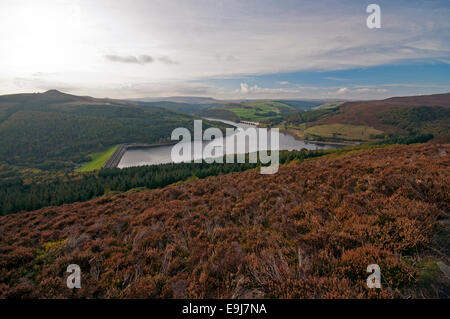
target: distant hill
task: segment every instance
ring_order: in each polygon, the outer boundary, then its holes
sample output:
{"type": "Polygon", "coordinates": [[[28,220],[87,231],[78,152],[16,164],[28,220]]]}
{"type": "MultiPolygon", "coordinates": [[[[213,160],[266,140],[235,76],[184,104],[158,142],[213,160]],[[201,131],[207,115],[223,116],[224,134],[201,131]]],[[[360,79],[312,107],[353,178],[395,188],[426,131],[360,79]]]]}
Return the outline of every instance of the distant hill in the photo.
{"type": "Polygon", "coordinates": [[[300,111],[307,110],[320,105],[324,101],[311,101],[289,100],[250,100],[252,101],[230,102],[225,104],[204,109],[198,112],[198,114],[207,117],[218,118],[235,121],[244,120],[260,122],[271,124],[281,121],[286,115],[300,111]]]}
{"type": "Polygon", "coordinates": [[[245,114],[237,110],[230,110],[230,105],[234,105],[238,109],[248,109],[250,106],[256,109],[254,113],[258,113],[259,109],[267,107],[271,103],[274,108],[271,111],[278,113],[282,112],[287,113],[291,112],[295,109],[300,110],[307,110],[313,107],[321,105],[326,100],[252,100],[240,99],[232,100],[219,100],[208,97],[176,97],[147,98],[133,99],[133,101],[141,102],[144,106],[146,104],[192,114],[197,113],[201,116],[224,119],[238,122],[240,118],[244,120],[256,120],[255,117],[259,117],[259,120],[269,120],[274,118],[273,113],[268,114],[264,114],[264,111],[257,114],[245,114]]]}
{"type": "Polygon", "coordinates": [[[167,109],[150,105],[141,105],[135,102],[78,96],[67,94],[54,90],[43,93],[6,95],[0,97],[0,163],[5,162],[12,165],[21,165],[42,168],[64,168],[73,167],[74,163],[78,163],[88,160],[87,154],[100,151],[116,144],[134,142],[154,143],[165,141],[169,138],[173,129],[177,127],[192,128],[194,117],[183,113],[171,111],[167,109]]]}
{"type": "Polygon", "coordinates": [[[300,100],[276,100],[273,102],[278,102],[286,104],[292,106],[297,109],[302,110],[306,110],[322,105],[326,101],[320,100],[309,101],[305,100],[306,101],[300,100]]]}
{"type": "Polygon", "coordinates": [[[182,96],[174,96],[170,97],[148,97],[131,99],[132,101],[153,102],[173,102],[177,103],[196,104],[222,104],[228,102],[228,100],[219,100],[209,97],[182,96]]]}
{"type": "Polygon", "coordinates": [[[324,123],[337,123],[339,122],[351,124],[367,124],[382,129],[387,127],[383,125],[381,118],[378,115],[393,109],[404,108],[427,107],[450,108],[450,93],[445,94],[441,94],[421,96],[401,97],[396,97],[383,100],[347,102],[340,105],[335,113],[322,121],[324,123]]]}
{"type": "Polygon", "coordinates": [[[166,101],[150,102],[143,102],[137,101],[138,104],[143,106],[156,107],[164,108],[170,110],[183,113],[192,114],[197,113],[204,109],[215,106],[220,104],[193,104],[177,102],[166,101]]]}
{"type": "Polygon", "coordinates": [[[449,205],[448,198],[450,145],[426,144],[380,148],[281,166],[277,175],[262,175],[255,170],[216,176],[170,186],[157,190],[123,193],[86,202],[70,204],[0,217],[0,298],[291,298],[449,298],[449,280],[441,271],[450,258],[449,235],[449,205]],[[82,272],[82,289],[68,290],[63,276],[68,264],[80,265],[82,272]],[[367,266],[378,263],[382,273],[382,289],[367,289],[367,266]]]}
{"type": "MultiPolygon", "coordinates": [[[[345,124],[349,130],[359,127],[363,129],[381,131],[386,136],[398,135],[403,136],[422,134],[431,134],[436,137],[445,137],[450,135],[450,93],[444,94],[404,97],[396,97],[383,100],[348,102],[299,114],[294,114],[287,119],[288,123],[296,125],[306,133],[317,132],[325,132],[326,136],[334,135],[339,138],[345,124]],[[337,128],[341,131],[333,131],[337,128]]],[[[318,137],[325,137],[319,133],[318,137]]],[[[373,138],[379,134],[373,134],[373,138]]]]}
{"type": "Polygon", "coordinates": [[[175,97],[150,97],[133,99],[129,100],[144,106],[160,107],[168,109],[174,111],[186,113],[191,114],[198,113],[202,110],[213,107],[221,105],[228,102],[224,100],[218,100],[213,98],[207,97],[173,96],[175,97]]]}

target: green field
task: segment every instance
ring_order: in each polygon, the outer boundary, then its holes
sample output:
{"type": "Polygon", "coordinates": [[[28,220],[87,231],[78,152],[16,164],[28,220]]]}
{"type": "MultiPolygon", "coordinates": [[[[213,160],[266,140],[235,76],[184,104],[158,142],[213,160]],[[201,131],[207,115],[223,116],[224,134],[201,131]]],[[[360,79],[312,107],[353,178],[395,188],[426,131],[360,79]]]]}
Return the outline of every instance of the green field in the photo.
{"type": "Polygon", "coordinates": [[[230,111],[236,114],[240,119],[252,121],[262,121],[267,120],[272,118],[276,118],[280,117],[283,113],[292,112],[296,109],[295,108],[286,104],[278,102],[259,102],[249,102],[241,103],[241,106],[237,107],[227,107],[226,110],[230,111]]]}
{"type": "Polygon", "coordinates": [[[97,170],[100,170],[102,167],[110,157],[115,151],[119,145],[115,145],[106,150],[105,151],[91,154],[89,156],[91,159],[91,161],[86,163],[80,168],[75,171],[81,172],[85,172],[97,170]]]}
{"type": "Polygon", "coordinates": [[[328,124],[324,125],[320,125],[311,127],[306,129],[305,132],[311,135],[320,137],[325,138],[329,138],[349,140],[356,140],[365,141],[375,139],[377,135],[383,134],[383,132],[374,128],[366,126],[362,126],[343,124],[328,124]]]}
{"type": "Polygon", "coordinates": [[[230,102],[223,105],[213,107],[201,110],[198,115],[205,117],[225,119],[235,121],[244,120],[258,122],[262,125],[267,124],[271,126],[275,126],[284,121],[290,114],[302,112],[320,104],[319,102],[296,100],[281,100],[277,101],[273,100],[259,100],[255,101],[230,102]]]}
{"type": "Polygon", "coordinates": [[[345,102],[326,102],[326,103],[316,106],[312,108],[313,110],[322,109],[332,109],[336,108],[344,103],[345,102]]]}

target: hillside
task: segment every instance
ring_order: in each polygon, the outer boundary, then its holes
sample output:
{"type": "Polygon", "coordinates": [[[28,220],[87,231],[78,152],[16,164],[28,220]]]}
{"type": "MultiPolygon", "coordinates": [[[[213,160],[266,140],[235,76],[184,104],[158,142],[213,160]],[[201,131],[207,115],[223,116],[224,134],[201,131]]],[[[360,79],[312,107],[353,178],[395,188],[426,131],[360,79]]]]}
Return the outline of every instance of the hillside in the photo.
{"type": "Polygon", "coordinates": [[[117,144],[134,142],[155,143],[168,140],[173,129],[177,127],[193,127],[193,116],[150,105],[145,106],[127,101],[81,97],[67,94],[54,90],[43,93],[29,94],[20,94],[0,96],[0,136],[2,142],[0,146],[0,163],[5,162],[12,165],[20,165],[45,169],[52,168],[71,168],[77,163],[89,160],[88,154],[104,151],[117,144]]]}
{"type": "Polygon", "coordinates": [[[219,106],[215,106],[201,110],[198,114],[202,116],[214,118],[219,118],[238,122],[239,120],[243,120],[261,122],[268,124],[279,123],[286,116],[295,112],[307,110],[313,107],[320,105],[322,101],[308,101],[286,100],[260,100],[256,101],[251,101],[231,102],[219,106]]]}
{"type": "Polygon", "coordinates": [[[342,104],[334,115],[320,121],[317,123],[343,123],[360,125],[363,124],[381,129],[388,129],[393,127],[383,122],[379,115],[400,108],[408,108],[408,109],[420,107],[437,108],[441,108],[446,109],[450,108],[450,93],[446,94],[440,94],[424,96],[398,97],[381,100],[353,102],[347,102],[342,104]]]}
{"type": "Polygon", "coordinates": [[[176,102],[164,101],[159,101],[157,102],[139,102],[139,104],[143,106],[163,108],[174,111],[179,112],[190,114],[194,114],[206,108],[211,107],[218,104],[193,104],[176,102]]]}
{"type": "Polygon", "coordinates": [[[399,137],[408,137],[428,134],[439,138],[450,138],[450,93],[424,96],[398,97],[383,100],[369,101],[346,102],[329,108],[312,110],[307,112],[293,114],[287,117],[287,125],[303,134],[310,134],[314,138],[329,138],[352,140],[378,140],[382,137],[386,138],[399,137]],[[364,132],[372,132],[364,138],[364,132]]]}
{"type": "Polygon", "coordinates": [[[443,264],[450,264],[449,223],[450,145],[426,144],[422,145],[386,147],[281,166],[277,175],[262,175],[256,170],[247,171],[187,182],[157,190],[121,194],[111,197],[0,217],[0,297],[28,297],[51,298],[55,297],[126,298],[134,297],[197,298],[249,298],[253,297],[298,298],[342,298],[449,297],[449,279],[440,270],[443,264]],[[65,287],[66,266],[72,263],[80,265],[82,272],[82,288],[73,292],[65,287]],[[373,263],[380,265],[382,274],[382,290],[369,290],[366,286],[367,266],[373,263]]]}

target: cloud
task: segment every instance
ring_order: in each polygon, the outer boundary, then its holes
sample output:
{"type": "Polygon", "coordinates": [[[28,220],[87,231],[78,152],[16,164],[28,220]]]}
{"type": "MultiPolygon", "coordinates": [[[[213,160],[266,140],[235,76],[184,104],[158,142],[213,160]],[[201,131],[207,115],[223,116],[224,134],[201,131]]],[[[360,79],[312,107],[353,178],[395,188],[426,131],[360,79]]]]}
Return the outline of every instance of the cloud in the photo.
{"type": "Polygon", "coordinates": [[[133,55],[126,56],[112,55],[105,55],[105,58],[110,61],[115,62],[125,63],[138,64],[142,64],[140,65],[151,63],[154,61],[154,58],[148,55],[133,56],[133,55]]]}
{"type": "Polygon", "coordinates": [[[363,87],[355,87],[351,88],[343,87],[338,89],[335,93],[341,96],[354,97],[362,97],[368,94],[375,94],[386,93],[390,91],[386,89],[375,88],[363,87]]]}
{"type": "Polygon", "coordinates": [[[231,55],[228,55],[225,60],[228,62],[237,62],[240,60],[235,57],[236,56],[231,55]]]}
{"type": "Polygon", "coordinates": [[[349,89],[345,87],[339,89],[335,92],[338,94],[345,94],[349,92],[349,89]]]}
{"type": "MultiPolygon", "coordinates": [[[[332,88],[323,86],[323,90],[294,87],[297,80],[282,73],[354,69],[399,63],[416,63],[421,59],[450,63],[450,5],[444,1],[428,1],[426,7],[417,1],[389,2],[389,7],[382,11],[382,29],[371,30],[366,27],[365,5],[355,5],[354,1],[307,1],[237,0],[221,1],[219,5],[212,5],[206,1],[157,1],[135,0],[132,6],[121,0],[112,6],[105,0],[90,2],[80,5],[84,13],[80,15],[80,23],[75,27],[60,21],[65,12],[61,5],[48,0],[33,6],[23,1],[5,1],[0,12],[0,68],[3,81],[11,83],[13,78],[34,74],[41,72],[58,73],[50,77],[54,83],[77,84],[93,95],[103,94],[120,96],[117,82],[135,84],[163,81],[206,81],[213,78],[212,83],[220,83],[215,79],[234,78],[232,85],[224,85],[228,92],[228,98],[233,98],[233,94],[262,95],[267,93],[294,95],[289,89],[297,89],[313,98],[329,92],[333,94],[343,86],[352,92],[341,91],[341,94],[357,93],[351,73],[347,82],[337,82],[332,88]],[[289,79],[291,84],[258,82],[266,87],[254,86],[254,76],[281,74],[274,80],[289,79]],[[239,87],[246,77],[251,85],[239,87]],[[151,54],[139,56],[140,52],[151,54]]],[[[397,95],[406,92],[434,92],[438,89],[403,90],[396,88],[389,89],[397,95]]],[[[445,84],[449,82],[435,77],[423,77],[422,82],[445,84]]],[[[320,85],[319,81],[304,79],[304,85],[320,85]]],[[[371,84],[356,75],[355,80],[371,84]]],[[[394,81],[387,77],[382,81],[394,81]]]]}
{"type": "Polygon", "coordinates": [[[367,93],[371,92],[382,93],[388,92],[388,90],[386,89],[374,89],[364,88],[361,88],[353,90],[356,92],[363,93],[367,93]]]}
{"type": "Polygon", "coordinates": [[[208,96],[221,97],[225,93],[222,88],[216,86],[208,83],[196,82],[165,81],[164,81],[158,82],[128,83],[115,86],[114,90],[120,93],[119,97],[124,98],[162,97],[175,96],[208,96]]]}
{"type": "MultiPolygon", "coordinates": [[[[247,94],[251,89],[251,87],[250,89],[247,83],[241,83],[240,86],[241,93],[247,94]]],[[[257,86],[253,87],[256,88],[257,88],[257,86]]]]}
{"type": "Polygon", "coordinates": [[[175,65],[180,63],[176,61],[175,61],[168,56],[163,56],[159,57],[156,59],[153,57],[149,55],[141,55],[137,56],[131,55],[126,56],[114,55],[105,55],[105,58],[110,61],[115,62],[123,63],[138,64],[142,65],[152,63],[156,61],[156,60],[161,63],[168,65],[175,65]]]}
{"type": "Polygon", "coordinates": [[[169,65],[174,65],[179,64],[179,62],[172,60],[170,57],[166,56],[161,56],[163,57],[159,57],[158,60],[159,62],[169,65]]]}
{"type": "Polygon", "coordinates": [[[248,97],[255,97],[255,98],[259,97],[263,98],[265,97],[280,96],[290,96],[292,97],[297,96],[302,92],[297,88],[293,89],[287,88],[273,88],[261,87],[255,84],[256,85],[251,86],[244,82],[240,82],[240,89],[235,91],[236,94],[248,95],[248,97]]]}
{"type": "Polygon", "coordinates": [[[13,79],[13,85],[20,89],[16,93],[28,92],[37,90],[40,91],[47,91],[53,89],[66,92],[76,92],[82,88],[82,86],[78,84],[69,84],[59,81],[50,81],[44,78],[39,78],[41,77],[37,76],[33,78],[19,77],[13,79]]]}

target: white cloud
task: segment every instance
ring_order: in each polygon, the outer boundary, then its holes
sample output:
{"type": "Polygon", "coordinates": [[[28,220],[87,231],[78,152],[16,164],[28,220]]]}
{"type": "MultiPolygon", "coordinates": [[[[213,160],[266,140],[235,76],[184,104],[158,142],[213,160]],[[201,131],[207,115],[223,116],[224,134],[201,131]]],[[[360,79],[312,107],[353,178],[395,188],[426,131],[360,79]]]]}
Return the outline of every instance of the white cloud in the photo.
{"type": "Polygon", "coordinates": [[[390,90],[373,87],[363,87],[355,86],[351,88],[346,87],[342,87],[337,90],[328,94],[332,94],[346,98],[351,98],[355,99],[360,98],[374,98],[372,97],[379,98],[381,93],[382,94],[390,92],[388,91],[390,90]]]}
{"type": "Polygon", "coordinates": [[[240,86],[241,90],[242,91],[240,92],[245,94],[249,92],[249,87],[247,83],[241,83],[240,86]]]}
{"type": "MultiPolygon", "coordinates": [[[[2,0],[0,15],[0,66],[3,80],[12,84],[14,78],[30,76],[39,72],[57,74],[50,79],[56,84],[61,83],[69,87],[81,85],[90,94],[109,91],[111,96],[121,93],[116,90],[118,85],[150,83],[201,80],[213,77],[231,77],[306,70],[332,70],[372,66],[410,59],[433,58],[444,60],[450,55],[450,13],[447,6],[438,10],[432,6],[391,6],[389,10],[382,10],[382,29],[370,30],[365,26],[367,15],[364,7],[350,2],[281,2],[260,0],[212,2],[208,0],[176,1],[115,1],[101,0],[95,1],[79,0],[68,6],[66,1],[42,0],[38,4],[24,0],[2,0]],[[147,58],[140,59],[139,53],[151,53],[147,58]],[[125,51],[130,54],[112,54],[125,51]]],[[[271,89],[251,86],[245,94],[268,94],[271,89]]],[[[272,93],[294,94],[278,89],[272,89],[272,93]]],[[[143,90],[139,95],[147,95],[143,90]]]]}
{"type": "Polygon", "coordinates": [[[349,92],[349,89],[345,87],[339,89],[335,92],[338,94],[345,94],[349,92]]]}
{"type": "Polygon", "coordinates": [[[302,92],[299,87],[293,88],[273,88],[261,87],[256,84],[252,86],[247,83],[243,82],[240,85],[240,89],[235,91],[234,92],[233,96],[237,97],[252,98],[277,98],[275,97],[284,98],[298,98],[302,92]]]}
{"type": "Polygon", "coordinates": [[[126,56],[114,55],[105,55],[105,58],[110,61],[115,62],[123,63],[142,64],[146,64],[154,62],[154,58],[148,55],[142,55],[138,56],[130,55],[126,56]]]}

